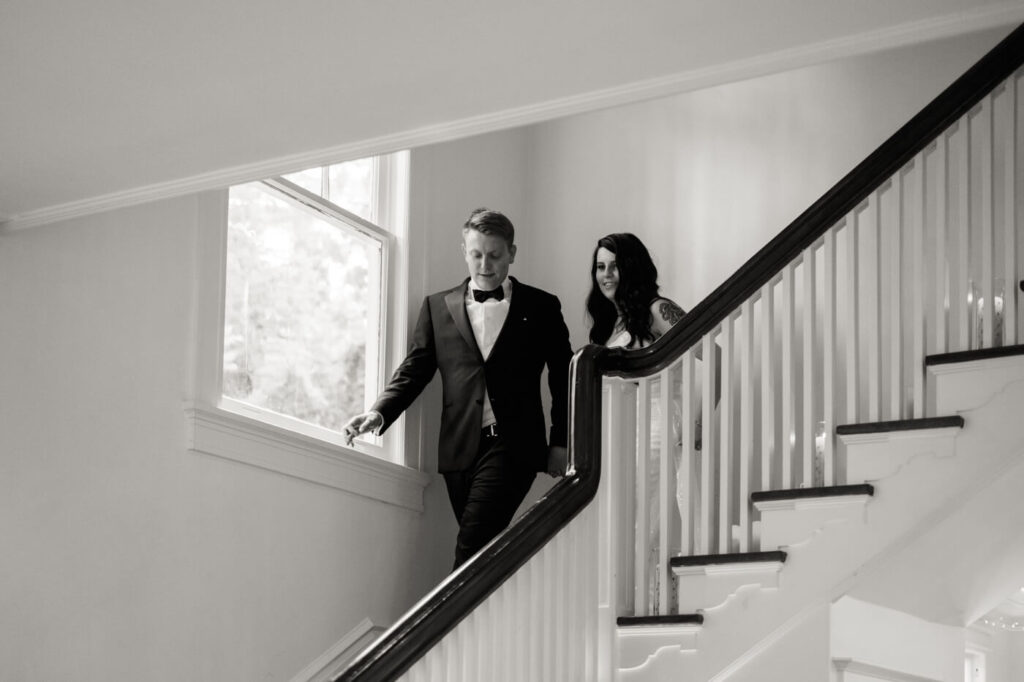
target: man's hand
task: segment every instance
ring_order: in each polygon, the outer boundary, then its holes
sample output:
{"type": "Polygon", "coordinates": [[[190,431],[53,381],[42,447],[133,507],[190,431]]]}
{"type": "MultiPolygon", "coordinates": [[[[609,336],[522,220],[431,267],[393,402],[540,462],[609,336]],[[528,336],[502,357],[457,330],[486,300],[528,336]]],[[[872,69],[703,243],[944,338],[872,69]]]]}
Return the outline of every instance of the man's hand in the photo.
{"type": "Polygon", "coordinates": [[[343,434],[346,445],[351,447],[354,438],[363,433],[379,428],[383,423],[383,418],[377,411],[368,411],[351,418],[343,427],[343,434]]]}
{"type": "Polygon", "coordinates": [[[565,475],[568,463],[568,455],[566,447],[556,446],[550,446],[547,463],[547,473],[553,477],[561,477],[565,475]]]}

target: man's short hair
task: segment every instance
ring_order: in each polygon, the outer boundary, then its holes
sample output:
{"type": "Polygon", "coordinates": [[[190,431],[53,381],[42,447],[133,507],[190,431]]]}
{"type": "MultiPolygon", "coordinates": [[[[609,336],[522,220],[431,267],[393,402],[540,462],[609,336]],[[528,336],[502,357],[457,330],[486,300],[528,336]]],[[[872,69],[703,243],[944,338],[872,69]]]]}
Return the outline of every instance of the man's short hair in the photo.
{"type": "Polygon", "coordinates": [[[499,211],[492,210],[487,208],[477,208],[471,212],[469,217],[463,226],[463,234],[469,230],[474,230],[486,235],[494,234],[503,238],[509,247],[514,245],[514,227],[509,218],[499,211]]]}

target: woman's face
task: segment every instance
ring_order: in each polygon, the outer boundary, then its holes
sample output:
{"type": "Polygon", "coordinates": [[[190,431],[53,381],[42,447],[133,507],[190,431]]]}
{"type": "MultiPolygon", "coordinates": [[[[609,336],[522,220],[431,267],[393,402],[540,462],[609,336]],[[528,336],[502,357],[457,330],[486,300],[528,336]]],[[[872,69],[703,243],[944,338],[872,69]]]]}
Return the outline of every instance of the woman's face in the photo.
{"type": "Polygon", "coordinates": [[[603,247],[599,247],[596,254],[594,279],[605,297],[614,302],[615,298],[615,294],[619,283],[619,271],[617,266],[615,253],[603,247]]]}

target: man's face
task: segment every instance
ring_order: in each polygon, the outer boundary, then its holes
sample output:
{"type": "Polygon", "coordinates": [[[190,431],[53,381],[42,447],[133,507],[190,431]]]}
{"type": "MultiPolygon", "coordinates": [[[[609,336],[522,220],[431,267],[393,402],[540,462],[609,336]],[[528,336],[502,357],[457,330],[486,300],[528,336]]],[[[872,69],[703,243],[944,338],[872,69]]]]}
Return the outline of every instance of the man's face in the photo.
{"type": "Polygon", "coordinates": [[[470,277],[477,288],[484,290],[492,290],[500,286],[507,276],[509,265],[514,262],[516,248],[507,244],[503,237],[492,234],[488,235],[471,229],[464,232],[463,250],[470,277]]]}

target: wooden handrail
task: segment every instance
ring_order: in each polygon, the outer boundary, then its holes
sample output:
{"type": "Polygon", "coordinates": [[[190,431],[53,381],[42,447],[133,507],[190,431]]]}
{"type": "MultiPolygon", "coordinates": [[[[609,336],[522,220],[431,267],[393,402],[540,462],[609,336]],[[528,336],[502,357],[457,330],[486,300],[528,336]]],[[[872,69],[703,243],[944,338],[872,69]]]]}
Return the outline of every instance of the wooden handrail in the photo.
{"type": "Polygon", "coordinates": [[[949,127],[965,114],[1024,63],[1024,24],[1011,33],[798,217],[655,343],[643,349],[627,351],[618,348],[610,352],[604,363],[610,374],[625,377],[645,376],[664,369],[779,273],[806,248],[811,245],[949,127]]]}
{"type": "Polygon", "coordinates": [[[454,572],[357,657],[344,671],[334,678],[334,682],[383,682],[396,679],[489,595],[509,578],[582,510],[596,494],[600,478],[601,442],[600,416],[601,410],[601,360],[607,351],[599,346],[589,345],[577,352],[570,365],[570,405],[572,420],[569,436],[570,467],[568,474],[532,506],[514,523],[471,559],[454,572]]]}

